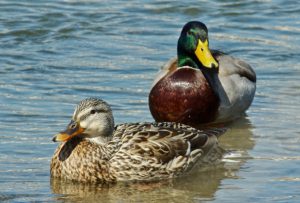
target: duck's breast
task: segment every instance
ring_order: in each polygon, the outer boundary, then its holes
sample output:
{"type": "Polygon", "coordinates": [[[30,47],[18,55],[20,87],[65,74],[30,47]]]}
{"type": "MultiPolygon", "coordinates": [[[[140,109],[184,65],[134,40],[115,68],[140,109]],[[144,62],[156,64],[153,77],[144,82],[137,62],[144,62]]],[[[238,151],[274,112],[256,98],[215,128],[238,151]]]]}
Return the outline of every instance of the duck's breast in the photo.
{"type": "Polygon", "coordinates": [[[150,92],[149,97],[149,105],[151,113],[156,121],[166,121],[179,122],[191,125],[193,125],[205,122],[212,121],[215,117],[218,106],[218,99],[213,92],[206,80],[201,71],[190,67],[181,67],[161,78],[154,86],[150,92]]]}

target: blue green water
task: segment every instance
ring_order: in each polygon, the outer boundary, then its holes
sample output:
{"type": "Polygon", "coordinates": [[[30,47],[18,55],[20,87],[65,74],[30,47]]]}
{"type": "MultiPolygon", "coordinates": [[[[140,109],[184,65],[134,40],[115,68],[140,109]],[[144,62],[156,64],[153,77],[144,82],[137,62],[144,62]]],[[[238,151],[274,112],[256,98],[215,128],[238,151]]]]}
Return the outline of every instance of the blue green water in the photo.
{"type": "Polygon", "coordinates": [[[119,202],[300,202],[300,124],[300,87],[299,83],[300,71],[300,5],[298,1],[272,0],[224,1],[184,1],[180,2],[166,1],[97,1],[93,0],[37,1],[27,1],[1,0],[0,6],[0,201],[7,202],[53,201],[66,202],[86,201],[119,202]],[[208,26],[211,46],[243,59],[252,65],[258,75],[257,90],[254,101],[245,118],[229,124],[230,130],[220,139],[220,145],[234,153],[219,166],[202,170],[188,176],[171,181],[151,185],[129,184],[119,184],[110,188],[104,188],[78,184],[60,185],[49,181],[49,162],[57,144],[51,142],[52,136],[64,128],[69,121],[75,105],[83,98],[93,96],[101,97],[112,105],[116,123],[146,121],[153,121],[149,112],[147,96],[154,76],[161,65],[176,54],[176,44],[182,26],[189,20],[200,20],[208,26]]]}

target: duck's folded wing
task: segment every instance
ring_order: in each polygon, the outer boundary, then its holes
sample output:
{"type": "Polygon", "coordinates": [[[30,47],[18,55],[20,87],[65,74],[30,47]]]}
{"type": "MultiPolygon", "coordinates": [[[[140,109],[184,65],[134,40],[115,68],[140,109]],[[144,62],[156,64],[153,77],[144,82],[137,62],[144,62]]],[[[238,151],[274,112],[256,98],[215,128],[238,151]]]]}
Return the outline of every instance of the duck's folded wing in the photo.
{"type": "Polygon", "coordinates": [[[219,73],[220,77],[222,77],[230,75],[239,75],[239,77],[243,77],[246,78],[253,83],[257,82],[256,81],[256,74],[252,67],[249,64],[242,60],[238,58],[230,56],[230,55],[223,53],[219,51],[214,50],[213,53],[214,56],[219,63],[220,68],[219,69],[219,73]]]}
{"type": "Polygon", "coordinates": [[[123,175],[127,173],[131,173],[137,176],[145,176],[146,174],[160,176],[173,176],[181,173],[192,167],[199,158],[217,145],[217,135],[224,133],[224,129],[218,129],[198,130],[187,125],[172,123],[142,123],[137,124],[125,124],[116,128],[114,139],[122,143],[111,161],[116,169],[123,175]],[[143,171],[147,171],[147,173],[143,173],[143,171]]]}

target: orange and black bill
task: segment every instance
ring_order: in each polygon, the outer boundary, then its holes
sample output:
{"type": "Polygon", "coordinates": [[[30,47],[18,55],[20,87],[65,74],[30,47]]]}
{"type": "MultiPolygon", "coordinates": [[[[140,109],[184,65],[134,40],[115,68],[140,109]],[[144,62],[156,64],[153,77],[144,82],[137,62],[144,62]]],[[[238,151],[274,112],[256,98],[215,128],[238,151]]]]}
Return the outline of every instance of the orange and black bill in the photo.
{"type": "Polygon", "coordinates": [[[76,136],[82,133],[85,129],[81,127],[79,123],[73,120],[71,120],[71,121],[68,125],[66,130],[61,132],[57,134],[53,137],[52,141],[57,142],[63,142],[67,141],[76,136]]]}

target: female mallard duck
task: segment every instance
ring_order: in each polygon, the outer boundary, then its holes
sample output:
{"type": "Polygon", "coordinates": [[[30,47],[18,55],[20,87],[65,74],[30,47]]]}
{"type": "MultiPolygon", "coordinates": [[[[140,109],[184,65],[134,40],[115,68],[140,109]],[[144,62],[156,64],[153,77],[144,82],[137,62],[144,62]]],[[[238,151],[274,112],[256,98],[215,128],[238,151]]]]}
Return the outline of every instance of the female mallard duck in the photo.
{"type": "Polygon", "coordinates": [[[209,49],[208,32],[207,27],[201,22],[193,21],[187,23],[183,28],[178,41],[177,54],[177,59],[171,59],[162,69],[155,80],[149,95],[149,104],[150,110],[155,120],[159,122],[164,121],[178,122],[195,126],[200,123],[213,122],[223,122],[235,119],[243,114],[251,104],[255,93],[256,85],[256,75],[252,68],[247,63],[220,52],[209,49]]]}
{"type": "Polygon", "coordinates": [[[53,156],[51,161],[50,172],[52,177],[87,182],[102,183],[131,180],[150,180],[176,177],[186,172],[193,167],[196,162],[204,162],[215,161],[220,158],[222,154],[222,150],[217,144],[217,137],[223,133],[225,129],[216,129],[198,130],[183,124],[171,123],[138,123],[122,124],[115,127],[111,109],[107,103],[100,99],[91,98],[81,101],[75,110],[71,121],[66,130],[54,136],[53,141],[62,141],[63,143],[59,145],[53,156]]]}

